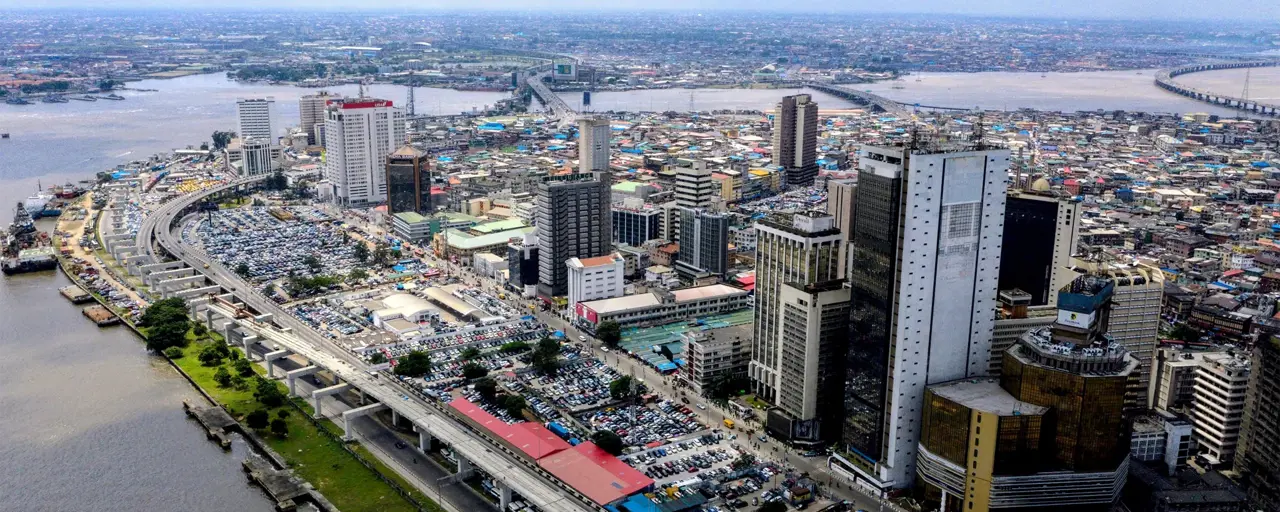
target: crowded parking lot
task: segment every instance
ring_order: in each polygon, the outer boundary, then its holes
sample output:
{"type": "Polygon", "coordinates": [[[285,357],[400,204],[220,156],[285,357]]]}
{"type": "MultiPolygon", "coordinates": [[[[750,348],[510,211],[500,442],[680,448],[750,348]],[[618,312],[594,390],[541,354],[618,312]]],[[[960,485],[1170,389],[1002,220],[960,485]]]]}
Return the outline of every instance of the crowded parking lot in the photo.
{"type": "Polygon", "coordinates": [[[593,430],[612,430],[622,439],[624,446],[633,447],[641,447],[654,443],[660,443],[694,433],[704,428],[685,407],[683,411],[673,401],[663,400],[655,404],[647,405],[620,405],[582,414],[576,416],[579,421],[593,430]]]}
{"type": "MultiPolygon", "coordinates": [[[[255,282],[274,281],[293,275],[327,275],[344,276],[358,268],[366,268],[355,256],[352,243],[345,238],[341,230],[333,228],[321,210],[313,208],[279,208],[251,207],[213,212],[208,216],[211,221],[201,221],[194,231],[194,236],[210,256],[229,269],[247,268],[247,278],[255,282]],[[308,265],[308,257],[315,258],[316,265],[308,265]]],[[[196,241],[183,239],[189,243],[196,241]]]]}

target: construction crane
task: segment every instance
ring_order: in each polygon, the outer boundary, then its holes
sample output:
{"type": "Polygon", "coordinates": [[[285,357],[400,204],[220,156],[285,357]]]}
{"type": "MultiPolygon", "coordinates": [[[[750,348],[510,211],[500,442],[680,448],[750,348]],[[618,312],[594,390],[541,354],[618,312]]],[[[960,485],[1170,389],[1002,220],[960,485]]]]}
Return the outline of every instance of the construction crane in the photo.
{"type": "Polygon", "coordinates": [[[253,317],[252,313],[250,313],[248,309],[240,305],[231,302],[213,293],[209,294],[211,301],[221,304],[234,312],[234,318],[238,320],[243,319],[248,319],[253,317]]]}

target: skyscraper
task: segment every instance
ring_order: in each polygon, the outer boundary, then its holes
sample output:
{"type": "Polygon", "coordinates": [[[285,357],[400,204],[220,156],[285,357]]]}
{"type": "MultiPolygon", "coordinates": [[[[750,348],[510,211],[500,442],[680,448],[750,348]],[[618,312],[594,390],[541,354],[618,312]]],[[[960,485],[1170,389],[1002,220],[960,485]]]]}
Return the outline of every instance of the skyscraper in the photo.
{"type": "Polygon", "coordinates": [[[777,105],[774,112],[773,129],[773,164],[784,169],[786,184],[794,186],[807,186],[813,184],[818,172],[817,161],[818,106],[807,93],[785,97],[777,105]]]}
{"type": "Polygon", "coordinates": [[[538,295],[547,300],[566,295],[568,288],[566,261],[572,258],[592,258],[606,255],[612,251],[611,202],[611,183],[606,173],[579,173],[547,177],[537,186],[536,219],[539,248],[539,266],[538,295]]]}
{"type": "Polygon", "coordinates": [[[712,178],[712,171],[706,168],[705,162],[695,161],[691,167],[680,167],[675,169],[675,189],[674,193],[676,205],[682,208],[712,208],[716,192],[716,186],[712,178]]]}
{"type": "Polygon", "coordinates": [[[1035,507],[1065,511],[1110,511],[1119,498],[1128,473],[1130,423],[1124,412],[1124,397],[1129,374],[1138,367],[1137,360],[1106,334],[1114,285],[1106,276],[1081,275],[1059,291],[1057,320],[1050,326],[1031,329],[1003,354],[1005,368],[999,379],[966,379],[928,386],[923,406],[922,431],[916,456],[926,508],[983,512],[994,510],[1025,510],[1035,507]]]}
{"type": "Polygon", "coordinates": [[[1140,366],[1133,374],[1126,400],[1130,412],[1149,407],[1149,391],[1152,362],[1159,339],[1159,326],[1163,304],[1164,274],[1159,268],[1139,263],[1105,262],[1075,258],[1073,262],[1074,273],[1099,274],[1112,278],[1115,283],[1115,295],[1113,299],[1113,312],[1110,322],[1110,335],[1138,359],[1140,366]]]}
{"type": "Polygon", "coordinates": [[[837,280],[843,276],[843,270],[839,257],[840,233],[834,226],[834,219],[829,215],[819,212],[802,212],[789,215],[781,214],[763,219],[755,224],[757,235],[756,262],[756,283],[755,336],[748,373],[757,394],[766,400],[773,401],[777,400],[784,349],[780,331],[783,287],[790,283],[800,287],[837,280]]]}
{"type": "Polygon", "coordinates": [[[840,354],[845,350],[848,331],[850,289],[843,285],[843,280],[833,280],[809,284],[790,282],[783,284],[777,301],[780,351],[776,408],[769,411],[766,424],[770,431],[786,439],[810,441],[835,441],[841,436],[844,370],[840,354]]]}
{"type": "Polygon", "coordinates": [[[274,171],[278,166],[272,156],[272,145],[267,139],[247,138],[241,138],[241,149],[240,176],[251,176],[264,174],[274,171]]]}
{"type": "Polygon", "coordinates": [[[429,213],[431,209],[431,179],[428,161],[425,153],[409,145],[405,145],[386,157],[386,179],[388,214],[404,212],[429,213]]]}
{"type": "Polygon", "coordinates": [[[1248,494],[1252,506],[1258,510],[1280,510],[1280,443],[1276,443],[1280,436],[1280,338],[1273,334],[1264,334],[1254,347],[1252,365],[1247,392],[1248,400],[1243,416],[1234,462],[1234,470],[1241,475],[1243,486],[1248,494]]]}
{"type": "Polygon", "coordinates": [[[835,218],[836,226],[842,233],[844,241],[841,246],[841,259],[848,264],[848,242],[852,240],[853,226],[856,204],[856,180],[850,179],[843,180],[831,180],[827,182],[827,213],[835,218]]]}
{"type": "Polygon", "coordinates": [[[861,149],[849,277],[853,290],[850,345],[848,352],[843,446],[848,449],[835,457],[835,469],[883,488],[908,486],[913,479],[916,447],[920,432],[919,417],[927,385],[984,374],[988,368],[995,310],[1009,152],[1005,150],[934,150],[865,146],[861,149]]]}
{"type": "Polygon", "coordinates": [[[299,100],[300,128],[307,132],[309,145],[323,145],[320,135],[321,128],[325,121],[325,110],[327,102],[339,98],[325,91],[321,91],[316,94],[302,96],[299,100]]]}
{"type": "Polygon", "coordinates": [[[325,140],[325,174],[332,186],[335,200],[345,205],[363,206],[385,201],[387,197],[386,158],[404,143],[406,130],[403,110],[393,106],[392,101],[368,98],[331,101],[326,109],[325,140]]]}
{"type": "Polygon", "coordinates": [[[679,243],[680,247],[675,268],[678,273],[690,277],[706,274],[724,275],[728,269],[728,236],[729,220],[726,215],[709,212],[705,210],[682,208],[681,214],[679,243]]]}
{"type": "Polygon", "coordinates": [[[271,97],[265,98],[243,98],[237,100],[237,113],[238,131],[237,135],[241,138],[252,138],[264,140],[270,143],[275,143],[276,134],[273,128],[272,117],[272,111],[275,100],[271,97]]]}
{"type": "Polygon", "coordinates": [[[1046,193],[1014,191],[1007,198],[999,283],[1000,290],[1020,289],[1031,295],[1031,306],[1054,305],[1056,301],[1056,291],[1077,275],[1069,270],[1076,245],[1080,208],[1076,202],[1046,193]]]}
{"type": "Polygon", "coordinates": [[[611,127],[608,118],[590,116],[578,118],[579,136],[579,173],[589,173],[593,171],[609,171],[611,127]]]}

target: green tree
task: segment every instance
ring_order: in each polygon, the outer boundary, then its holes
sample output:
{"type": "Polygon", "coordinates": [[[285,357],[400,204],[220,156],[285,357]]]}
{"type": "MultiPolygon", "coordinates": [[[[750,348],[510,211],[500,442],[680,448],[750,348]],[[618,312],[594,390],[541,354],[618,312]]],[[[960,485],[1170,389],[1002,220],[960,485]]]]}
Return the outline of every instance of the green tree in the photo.
{"type": "Polygon", "coordinates": [[[370,252],[368,246],[362,241],[357,241],[353,249],[353,255],[359,262],[364,263],[370,258],[370,252]]]}
{"type": "Polygon", "coordinates": [[[188,326],[183,322],[170,322],[148,327],[146,344],[148,349],[154,351],[161,351],[173,347],[184,347],[187,343],[186,334],[188,330],[188,326]]]}
{"type": "Polygon", "coordinates": [[[468,347],[463,349],[459,356],[462,360],[466,361],[474,359],[480,356],[481,354],[480,350],[475,347],[468,347]]]}
{"type": "Polygon", "coordinates": [[[1176,326],[1172,331],[1171,336],[1176,339],[1186,342],[1194,342],[1199,340],[1202,334],[1196,329],[1184,323],[1176,326]]]}
{"type": "Polygon", "coordinates": [[[215,151],[223,149],[229,144],[232,139],[236,137],[236,132],[231,132],[215,131],[212,136],[213,148],[215,151]]]}
{"type": "Polygon", "coordinates": [[[163,354],[170,359],[178,359],[184,356],[183,350],[180,347],[172,346],[163,350],[163,354]]]}
{"type": "Polygon", "coordinates": [[[430,371],[432,363],[428,354],[422,351],[413,351],[398,359],[393,372],[397,375],[412,377],[421,377],[427,375],[430,371]]]}
{"type": "Polygon", "coordinates": [[[624,448],[624,444],[621,438],[614,432],[610,430],[599,430],[591,435],[591,441],[600,448],[606,452],[616,456],[621,455],[624,448]]]}
{"type": "Polygon", "coordinates": [[[529,349],[529,344],[524,341],[513,341],[501,345],[499,350],[503,352],[522,352],[529,349]]]}
{"type": "Polygon", "coordinates": [[[370,357],[370,363],[375,365],[385,363],[387,360],[386,356],[381,352],[375,351],[370,357]]]}
{"type": "Polygon", "coordinates": [[[462,375],[468,380],[480,378],[487,376],[489,372],[489,370],[478,364],[473,362],[467,362],[462,368],[462,375]]]}
{"type": "Polygon", "coordinates": [[[506,394],[501,397],[499,401],[504,410],[511,416],[518,419],[523,416],[523,411],[526,406],[526,401],[522,396],[511,394],[506,394]]]}
{"type": "Polygon", "coordinates": [[[731,468],[736,471],[739,470],[743,470],[752,467],[756,462],[755,456],[749,453],[744,452],[735,459],[731,464],[731,468]]]}
{"type": "Polygon", "coordinates": [[[280,437],[284,437],[288,435],[288,427],[287,422],[278,418],[270,421],[270,432],[280,437]]]}
{"type": "Polygon", "coordinates": [[[639,395],[641,390],[640,384],[631,376],[624,375],[612,381],[609,386],[610,394],[613,399],[623,401],[628,401],[633,399],[639,395]]]}
{"type": "Polygon", "coordinates": [[[214,381],[221,387],[227,387],[231,386],[232,375],[227,370],[225,366],[218,368],[213,377],[214,381]]]}
{"type": "Polygon", "coordinates": [[[475,391],[488,401],[492,401],[495,399],[497,392],[497,383],[491,378],[485,377],[475,382],[474,387],[475,391]]]}
{"type": "Polygon", "coordinates": [[[315,255],[309,254],[303,258],[302,263],[310,268],[313,273],[317,273],[321,270],[322,266],[321,262],[315,255]]]}
{"type": "Polygon", "coordinates": [[[532,364],[534,368],[546,374],[553,375],[558,369],[560,365],[559,357],[560,349],[560,343],[549,337],[544,337],[537,344],[532,355],[532,364]]]}
{"type": "Polygon", "coordinates": [[[259,376],[256,380],[254,395],[255,399],[267,407],[276,407],[282,405],[286,398],[285,394],[274,381],[259,376]]]}
{"type": "Polygon", "coordinates": [[[269,419],[269,415],[266,410],[258,409],[249,413],[246,417],[246,423],[249,428],[256,430],[260,430],[268,426],[269,419]]]}
{"type": "Polygon", "coordinates": [[[117,81],[110,79],[103,79],[98,82],[98,88],[102,91],[110,91],[114,89],[118,83],[117,81]]]}
{"type": "Polygon", "coordinates": [[[181,321],[188,321],[187,308],[184,300],[180,298],[169,298],[160,300],[153,303],[146,310],[140,320],[143,325],[148,326],[157,326],[166,323],[181,321]]]}
{"type": "Polygon", "coordinates": [[[600,323],[596,330],[596,337],[600,339],[604,344],[612,348],[616,348],[620,342],[621,338],[621,333],[620,326],[616,321],[609,320],[600,323]]]}
{"type": "Polygon", "coordinates": [[[348,273],[347,279],[350,281],[361,281],[367,279],[369,276],[368,272],[363,269],[357,268],[348,273]]]}
{"type": "Polygon", "coordinates": [[[203,323],[195,322],[192,327],[193,334],[198,338],[203,338],[207,336],[209,331],[207,327],[203,323]]]}
{"type": "Polygon", "coordinates": [[[245,262],[241,262],[235,267],[234,272],[238,275],[243,278],[247,278],[250,276],[251,270],[250,266],[245,262]]]}
{"type": "Polygon", "coordinates": [[[246,359],[238,359],[232,365],[237,374],[241,376],[251,376],[254,372],[251,363],[246,359]]]}

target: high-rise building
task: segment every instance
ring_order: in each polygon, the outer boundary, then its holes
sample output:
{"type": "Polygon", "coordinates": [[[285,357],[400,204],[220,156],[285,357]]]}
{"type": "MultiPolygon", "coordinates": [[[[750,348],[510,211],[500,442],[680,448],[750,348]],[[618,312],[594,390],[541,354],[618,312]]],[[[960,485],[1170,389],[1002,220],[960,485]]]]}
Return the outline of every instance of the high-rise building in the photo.
{"type": "Polygon", "coordinates": [[[700,209],[681,208],[681,214],[679,243],[680,247],[674,269],[683,276],[690,277],[711,274],[724,276],[728,269],[729,216],[700,209]]]}
{"type": "Polygon", "coordinates": [[[921,495],[928,509],[975,511],[1045,509],[1068,511],[1110,511],[1120,497],[1128,472],[1130,445],[1130,423],[1123,410],[1128,374],[1138,367],[1136,359],[1106,335],[1113,283],[1105,277],[1081,276],[1059,291],[1057,320],[1052,326],[1031,329],[1004,353],[1004,371],[999,380],[969,378],[928,386],[923,406],[916,469],[923,484],[921,495]]]}
{"type": "Polygon", "coordinates": [[[848,350],[843,451],[833,458],[833,468],[880,488],[903,487],[912,483],[925,387],[932,384],[983,375],[988,371],[996,303],[1006,178],[1009,161],[1009,150],[933,150],[864,146],[861,151],[849,268],[853,297],[850,344],[848,350]]]}
{"type": "Polygon", "coordinates": [[[612,218],[613,239],[616,243],[639,247],[648,241],[661,238],[661,218],[664,210],[648,205],[643,205],[634,208],[625,206],[614,205],[611,212],[612,218]]]}
{"type": "Polygon", "coordinates": [[[995,377],[1000,377],[1003,365],[1003,353],[1015,343],[1027,330],[1050,325],[1055,321],[1057,311],[1056,307],[1044,306],[1030,306],[1031,295],[1018,289],[1000,291],[997,299],[1000,307],[996,314],[992,337],[991,354],[987,375],[995,377]]]}
{"type": "Polygon", "coordinates": [[[818,173],[817,158],[818,106],[807,93],[785,97],[777,105],[774,111],[773,128],[773,164],[782,168],[788,185],[795,186],[807,186],[813,183],[818,173]]]}
{"type": "Polygon", "coordinates": [[[554,297],[564,297],[568,292],[567,268],[565,262],[572,258],[592,258],[612,253],[610,181],[607,174],[600,172],[561,175],[546,177],[537,187],[537,208],[536,219],[539,248],[539,276],[538,295],[548,300],[554,297]]]}
{"type": "Polygon", "coordinates": [[[1056,300],[1056,291],[1077,275],[1069,270],[1076,245],[1080,208],[1076,202],[1044,193],[1016,191],[1009,192],[1005,211],[999,285],[1000,290],[1020,289],[1031,295],[1031,306],[1053,305],[1056,300]]]}
{"type": "Polygon", "coordinates": [[[624,292],[624,257],[615,252],[604,256],[585,258],[570,258],[566,263],[568,279],[568,302],[571,308],[581,302],[620,297],[624,292]]]}
{"type": "Polygon", "coordinates": [[[780,356],[776,408],[769,410],[766,425],[771,432],[786,439],[810,441],[832,441],[840,439],[843,417],[841,409],[844,375],[842,360],[839,356],[845,349],[848,331],[850,289],[844,286],[842,279],[808,284],[792,282],[783,284],[778,301],[778,317],[780,356]]]}
{"type": "Polygon", "coordinates": [[[1204,356],[1195,373],[1190,415],[1194,426],[1194,436],[1199,446],[1198,454],[1209,466],[1230,465],[1235,457],[1242,420],[1244,414],[1250,369],[1250,362],[1247,357],[1223,352],[1204,356]]]}
{"type": "Polygon", "coordinates": [[[527,233],[518,241],[512,241],[508,246],[508,256],[509,286],[526,298],[536,297],[539,274],[538,249],[536,234],[527,233]]]}
{"type": "Polygon", "coordinates": [[[1129,411],[1135,412],[1149,407],[1149,392],[1152,360],[1159,340],[1159,326],[1161,317],[1164,288],[1164,273],[1158,268],[1141,263],[1103,262],[1074,258],[1075,273],[1094,273],[1109,276],[1115,281],[1114,311],[1110,323],[1110,335],[1139,360],[1140,367],[1134,372],[1127,399],[1129,411]]]}
{"type": "Polygon", "coordinates": [[[1255,344],[1252,355],[1252,367],[1247,390],[1248,404],[1244,413],[1234,463],[1234,470],[1241,475],[1242,484],[1248,495],[1251,506],[1257,510],[1275,511],[1280,509],[1280,441],[1280,392],[1280,338],[1272,334],[1265,335],[1255,344]]]}
{"type": "Polygon", "coordinates": [[[325,174],[332,187],[335,200],[346,205],[369,205],[385,201],[387,197],[386,158],[404,143],[406,130],[403,111],[388,100],[360,98],[340,101],[331,101],[326,109],[325,148],[325,174]]]}
{"type": "Polygon", "coordinates": [[[243,98],[237,100],[238,137],[243,138],[252,138],[264,140],[274,144],[276,135],[273,128],[272,115],[274,99],[270,97],[264,98],[243,98]]]}
{"type": "Polygon", "coordinates": [[[272,144],[267,139],[243,138],[241,142],[241,149],[240,176],[252,176],[264,174],[274,171],[280,166],[273,158],[273,151],[272,144]]]}
{"type": "Polygon", "coordinates": [[[578,118],[579,136],[579,173],[589,173],[595,171],[609,172],[611,130],[609,118],[589,116],[578,118]]]}
{"type": "Polygon", "coordinates": [[[325,111],[328,101],[340,98],[325,91],[320,91],[319,93],[300,97],[299,102],[300,124],[301,129],[307,132],[309,145],[323,145],[319,132],[326,120],[325,111]]]}
{"type": "Polygon", "coordinates": [[[388,215],[403,212],[429,213],[432,209],[431,200],[431,178],[428,159],[426,153],[407,144],[386,157],[386,180],[388,215]]]}
{"type": "Polygon", "coordinates": [[[852,240],[853,226],[856,204],[856,179],[845,179],[843,180],[831,180],[827,182],[827,213],[835,218],[836,226],[843,235],[845,243],[841,247],[841,257],[842,261],[848,262],[848,242],[852,240]]]}
{"type": "Polygon", "coordinates": [[[756,280],[755,336],[748,373],[757,394],[765,400],[773,401],[777,399],[784,350],[780,322],[783,306],[781,302],[784,287],[790,283],[801,287],[840,279],[844,273],[839,258],[840,232],[835,228],[833,217],[822,212],[801,212],[788,216],[784,214],[764,218],[755,224],[757,235],[756,262],[756,280]]]}
{"type": "Polygon", "coordinates": [[[690,167],[680,167],[675,169],[675,204],[681,208],[712,208],[716,195],[714,180],[712,178],[713,172],[707,168],[705,162],[697,161],[690,167]]]}

